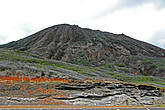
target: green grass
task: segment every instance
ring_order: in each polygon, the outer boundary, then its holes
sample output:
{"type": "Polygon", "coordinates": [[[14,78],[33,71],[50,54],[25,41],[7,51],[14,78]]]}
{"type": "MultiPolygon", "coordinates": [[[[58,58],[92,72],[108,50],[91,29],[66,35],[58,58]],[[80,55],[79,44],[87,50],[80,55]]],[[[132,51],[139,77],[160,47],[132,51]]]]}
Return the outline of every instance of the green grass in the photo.
{"type": "MultiPolygon", "coordinates": [[[[99,71],[107,74],[112,77],[110,78],[117,79],[123,81],[135,83],[147,84],[151,84],[152,83],[161,85],[165,86],[165,82],[161,80],[160,81],[160,76],[159,78],[147,76],[130,76],[131,73],[129,73],[129,68],[126,67],[122,68],[119,69],[119,72],[115,72],[116,70],[117,69],[113,66],[115,65],[121,67],[125,66],[124,65],[119,63],[120,62],[112,63],[107,63],[104,65],[97,67],[85,66],[77,66],[66,63],[60,62],[52,61],[48,59],[40,59],[32,55],[25,52],[13,50],[3,49],[0,53],[0,60],[5,60],[14,61],[10,64],[12,64],[16,65],[18,61],[20,61],[34,64],[37,68],[46,68],[49,66],[55,69],[64,69],[73,71],[87,76],[93,76],[90,72],[96,73],[94,72],[99,71]],[[126,73],[124,74],[120,74],[120,70],[122,73],[126,73]],[[106,71],[108,72],[103,72],[106,71]],[[30,59],[29,57],[30,55],[30,59]],[[97,69],[98,68],[98,71],[97,69]]],[[[165,60],[161,58],[153,58],[147,57],[143,57],[140,59],[144,62],[153,62],[149,65],[152,66],[157,66],[157,68],[162,69],[160,68],[164,69],[165,65],[165,60]],[[164,61],[164,65],[163,63],[164,61]]],[[[130,56],[130,57],[131,61],[134,62],[135,60],[135,62],[141,58],[137,56],[134,56],[136,57],[130,56]]],[[[79,60],[83,60],[82,61],[78,63],[82,63],[84,61],[84,63],[88,63],[86,61],[82,59],[79,60]]],[[[146,74],[148,75],[147,72],[146,74]]]]}
{"type": "Polygon", "coordinates": [[[8,60],[16,62],[21,61],[30,63],[34,63],[37,67],[42,67],[51,66],[65,69],[80,73],[81,74],[88,75],[88,76],[92,74],[89,73],[82,70],[94,71],[93,69],[85,67],[87,68],[83,69],[85,68],[80,68],[73,66],[72,66],[68,64],[55,62],[57,63],[52,62],[47,59],[43,59],[31,58],[27,58],[21,55],[23,54],[29,56],[27,53],[20,51],[12,50],[8,50],[6,49],[2,51],[0,55],[0,59],[3,60],[8,60]]]}
{"type": "Polygon", "coordinates": [[[130,72],[128,68],[120,68],[119,70],[123,72],[128,73],[130,72]]]}
{"type": "Polygon", "coordinates": [[[123,74],[117,73],[109,73],[107,74],[111,75],[112,78],[117,79],[121,81],[132,82],[132,83],[145,84],[153,84],[151,83],[155,84],[158,84],[164,86],[165,86],[165,82],[161,80],[148,76],[128,76],[123,74]]]}
{"type": "Polygon", "coordinates": [[[165,107],[165,105],[164,105],[158,104],[160,105],[156,105],[156,107],[165,107]]]}

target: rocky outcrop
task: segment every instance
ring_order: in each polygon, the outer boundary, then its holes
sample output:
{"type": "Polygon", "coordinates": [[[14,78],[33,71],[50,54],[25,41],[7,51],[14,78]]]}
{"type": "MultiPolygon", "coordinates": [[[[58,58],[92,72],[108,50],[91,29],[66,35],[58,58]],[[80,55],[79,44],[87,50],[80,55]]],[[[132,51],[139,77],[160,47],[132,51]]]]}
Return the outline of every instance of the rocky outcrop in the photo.
{"type": "Polygon", "coordinates": [[[159,89],[151,86],[141,85],[126,84],[114,83],[107,83],[101,84],[103,83],[97,84],[99,83],[95,83],[93,84],[89,84],[92,85],[89,87],[87,83],[86,87],[84,87],[85,85],[82,86],[78,84],[72,84],[74,85],[69,84],[64,86],[62,85],[58,88],[56,88],[62,90],[70,97],[57,97],[54,99],[58,99],[70,104],[77,105],[99,105],[108,106],[106,105],[113,106],[130,106],[145,105],[164,104],[165,99],[162,97],[164,97],[164,93],[159,89]],[[66,91],[69,90],[71,91],[66,91]],[[77,89],[76,87],[77,85],[77,89]]]}
{"type": "Polygon", "coordinates": [[[14,81],[12,77],[8,77],[8,83],[11,79],[13,81],[6,85],[5,81],[0,83],[0,90],[1,98],[0,105],[10,104],[11,105],[19,105],[23,104],[38,105],[40,104],[45,105],[54,105],[58,104],[63,105],[68,104],[66,105],[97,106],[129,106],[150,105],[154,105],[165,104],[165,93],[164,89],[158,88],[148,85],[139,85],[128,83],[114,81],[110,81],[88,80],[62,80],[64,79],[58,80],[54,79],[54,81],[49,80],[43,77],[20,82],[22,80],[16,80],[16,82],[14,81]],[[39,83],[32,83],[32,81],[35,82],[35,80],[39,83]]]}

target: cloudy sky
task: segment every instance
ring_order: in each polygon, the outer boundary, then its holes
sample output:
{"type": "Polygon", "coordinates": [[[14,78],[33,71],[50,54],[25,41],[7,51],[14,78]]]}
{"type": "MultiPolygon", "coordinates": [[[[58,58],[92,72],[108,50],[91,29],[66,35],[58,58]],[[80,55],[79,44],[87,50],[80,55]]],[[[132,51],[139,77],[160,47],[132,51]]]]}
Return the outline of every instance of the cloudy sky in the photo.
{"type": "Polygon", "coordinates": [[[98,29],[102,31],[106,31],[114,33],[123,33],[127,35],[136,39],[148,42],[161,47],[165,49],[165,0],[0,0],[0,45],[8,42],[17,40],[28,36],[40,30],[53,25],[65,23],[71,24],[75,24],[85,28],[98,29]]]}

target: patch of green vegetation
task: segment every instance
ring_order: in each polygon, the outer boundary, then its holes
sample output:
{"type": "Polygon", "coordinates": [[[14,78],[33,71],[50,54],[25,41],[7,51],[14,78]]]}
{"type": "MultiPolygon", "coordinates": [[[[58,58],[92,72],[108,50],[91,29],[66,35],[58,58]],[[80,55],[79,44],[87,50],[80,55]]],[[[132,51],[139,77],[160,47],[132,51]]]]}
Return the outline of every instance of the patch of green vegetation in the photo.
{"type": "Polygon", "coordinates": [[[0,57],[1,60],[8,60],[16,62],[21,61],[28,62],[37,63],[37,60],[35,59],[37,56],[30,54],[26,53],[26,52],[14,50],[10,50],[5,48],[6,49],[1,50],[0,57]],[[35,58],[28,58],[29,56],[33,57],[35,58]]]}
{"type": "Polygon", "coordinates": [[[104,65],[102,66],[108,67],[112,66],[110,65],[112,64],[107,63],[104,65]]]}
{"type": "Polygon", "coordinates": [[[165,105],[159,104],[160,105],[155,105],[158,107],[165,107],[165,105]]]}
{"type": "Polygon", "coordinates": [[[95,72],[96,70],[92,68],[88,68],[90,67],[86,68],[88,67],[83,68],[87,71],[90,71],[95,72]]]}
{"type": "Polygon", "coordinates": [[[125,65],[120,63],[115,63],[115,66],[121,67],[125,67],[125,65]]]}
{"type": "Polygon", "coordinates": [[[119,70],[123,72],[128,73],[130,72],[128,68],[119,68],[119,70]]]}
{"type": "Polygon", "coordinates": [[[107,74],[111,75],[112,78],[122,81],[130,82],[134,83],[145,84],[158,84],[164,86],[165,86],[165,82],[161,80],[157,79],[153,77],[147,76],[130,76],[125,74],[115,73],[109,73],[107,74]]]}
{"type": "Polygon", "coordinates": [[[15,53],[20,54],[27,54],[27,53],[23,51],[13,50],[15,53]]]}
{"type": "Polygon", "coordinates": [[[103,69],[109,71],[116,71],[116,69],[113,64],[106,64],[97,68],[103,69]]]}

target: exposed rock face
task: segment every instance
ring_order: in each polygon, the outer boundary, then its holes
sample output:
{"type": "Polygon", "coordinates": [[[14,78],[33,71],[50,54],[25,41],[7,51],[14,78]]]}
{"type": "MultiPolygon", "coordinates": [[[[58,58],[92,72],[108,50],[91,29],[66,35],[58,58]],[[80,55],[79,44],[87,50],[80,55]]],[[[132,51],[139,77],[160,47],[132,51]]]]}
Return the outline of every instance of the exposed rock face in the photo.
{"type": "Polygon", "coordinates": [[[43,30],[30,36],[15,42],[12,42],[5,45],[0,46],[2,47],[6,47],[14,49],[16,49],[33,53],[37,54],[43,57],[52,58],[57,60],[61,60],[74,63],[75,62],[81,62],[81,60],[95,61],[94,63],[104,64],[105,62],[105,57],[112,57],[110,56],[116,57],[128,55],[138,55],[153,56],[164,57],[165,53],[165,50],[162,49],[147,43],[133,39],[123,34],[115,34],[106,32],[102,32],[97,30],[92,30],[84,28],[81,28],[76,25],[73,25],[63,24],[61,25],[56,25],[43,30]]]}
{"type": "Polygon", "coordinates": [[[136,86],[132,84],[111,83],[103,83],[105,84],[99,83],[93,83],[95,84],[90,84],[90,86],[87,84],[79,84],[67,85],[63,86],[62,84],[59,88],[55,88],[57,89],[65,91],[65,93],[70,97],[55,98],[70,104],[77,105],[99,105],[120,106],[124,106],[122,105],[128,106],[147,105],[164,104],[164,99],[161,97],[164,95],[160,90],[153,87],[149,86],[142,85],[136,86]]]}
{"type": "Polygon", "coordinates": [[[81,81],[77,80],[71,80],[55,79],[50,84],[50,80],[43,77],[39,78],[39,77],[34,80],[30,79],[18,83],[19,80],[17,80],[17,84],[13,83],[13,80],[14,81],[12,77],[7,77],[9,82],[11,78],[12,79],[12,83],[8,84],[6,84],[4,80],[4,82],[0,84],[0,91],[1,97],[0,95],[1,102],[0,100],[0,105],[9,105],[7,104],[14,105],[25,105],[23,104],[38,105],[40,104],[45,105],[66,105],[64,104],[71,105],[92,106],[131,106],[148,105],[152,105],[165,104],[165,94],[163,89],[158,88],[148,85],[138,85],[127,83],[113,81],[85,80],[81,81]],[[34,83],[34,81],[36,81],[39,83],[34,83]]]}

